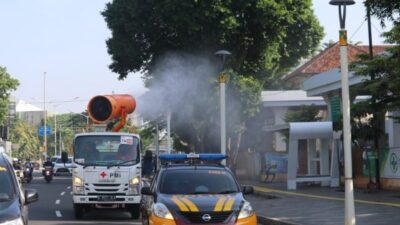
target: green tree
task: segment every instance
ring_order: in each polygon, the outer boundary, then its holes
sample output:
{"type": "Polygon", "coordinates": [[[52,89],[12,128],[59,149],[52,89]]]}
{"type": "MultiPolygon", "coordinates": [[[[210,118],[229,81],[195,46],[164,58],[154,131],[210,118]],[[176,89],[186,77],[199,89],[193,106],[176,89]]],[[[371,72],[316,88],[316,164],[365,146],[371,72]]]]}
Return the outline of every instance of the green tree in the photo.
{"type": "Polygon", "coordinates": [[[145,71],[147,78],[151,78],[154,65],[169,51],[179,51],[189,53],[201,53],[213,58],[213,53],[220,48],[229,49],[234,57],[229,60],[229,66],[239,73],[265,80],[296,65],[302,57],[306,57],[315,51],[323,35],[323,31],[311,8],[312,0],[306,0],[299,1],[287,0],[278,1],[272,0],[266,0],[248,1],[244,0],[232,1],[205,1],[201,0],[185,1],[176,0],[164,1],[148,1],[144,2],[125,0],[116,0],[107,4],[106,8],[102,13],[112,33],[112,37],[107,41],[108,51],[111,55],[113,61],[110,67],[112,71],[118,73],[121,80],[131,72],[145,71]]]}
{"type": "MultiPolygon", "coordinates": [[[[371,8],[371,13],[383,21],[387,19],[393,21],[393,28],[382,35],[386,38],[386,42],[394,45],[389,48],[382,54],[376,55],[372,58],[368,55],[364,54],[359,56],[360,60],[352,64],[351,68],[356,74],[362,76],[369,77],[372,79],[367,79],[353,91],[357,93],[368,94],[373,97],[364,102],[355,103],[352,110],[355,118],[365,118],[369,115],[375,114],[377,118],[370,118],[359,127],[363,127],[364,131],[368,130],[372,133],[376,132],[379,137],[383,135],[384,131],[378,126],[387,111],[396,111],[400,110],[400,21],[400,4],[398,1],[374,0],[369,0],[364,3],[371,8]]],[[[364,132],[363,139],[367,139],[372,135],[364,132]]]]}
{"type": "Polygon", "coordinates": [[[12,90],[16,90],[19,84],[18,80],[15,79],[11,77],[11,75],[7,72],[6,68],[0,66],[0,124],[4,124],[5,121],[7,121],[8,110],[8,106],[10,93],[12,90]]]}
{"type": "Polygon", "coordinates": [[[387,49],[385,53],[371,57],[368,55],[361,55],[360,60],[352,65],[351,69],[358,75],[369,77],[360,85],[356,91],[372,95],[369,100],[354,105],[354,110],[353,115],[358,118],[374,115],[365,122],[361,120],[355,120],[355,128],[363,131],[356,134],[361,139],[368,141],[372,135],[374,142],[374,147],[377,152],[377,157],[375,161],[376,169],[376,180],[377,188],[380,189],[379,152],[380,146],[382,146],[382,139],[384,132],[384,120],[386,112],[391,111],[400,111],[400,45],[400,5],[399,1],[380,0],[366,0],[364,3],[367,9],[371,9],[371,14],[376,16],[381,20],[383,26],[385,20],[389,20],[393,22],[393,27],[390,31],[383,34],[389,44],[393,44],[393,48],[387,49]]]}
{"type": "Polygon", "coordinates": [[[228,99],[227,103],[228,105],[227,112],[232,114],[228,118],[228,143],[232,143],[230,147],[229,144],[227,149],[233,168],[236,168],[237,157],[242,145],[242,139],[245,132],[247,131],[249,122],[259,113],[261,104],[261,98],[262,84],[257,80],[251,77],[242,76],[231,71],[228,73],[230,78],[228,92],[228,99]]]}
{"type": "Polygon", "coordinates": [[[13,154],[12,156],[15,157],[24,159],[28,158],[35,159],[39,159],[40,149],[40,145],[37,130],[37,128],[27,123],[20,120],[17,120],[14,125],[10,132],[10,139],[13,144],[17,144],[18,148],[13,154]]]}

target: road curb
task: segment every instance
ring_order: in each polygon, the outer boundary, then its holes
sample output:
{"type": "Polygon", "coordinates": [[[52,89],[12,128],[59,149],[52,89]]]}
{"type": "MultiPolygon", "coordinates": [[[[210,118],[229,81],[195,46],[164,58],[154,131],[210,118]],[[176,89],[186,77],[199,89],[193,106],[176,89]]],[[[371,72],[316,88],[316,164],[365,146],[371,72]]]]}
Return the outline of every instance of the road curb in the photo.
{"type": "MultiPolygon", "coordinates": [[[[282,221],[276,218],[270,218],[265,216],[257,215],[257,218],[258,224],[267,225],[302,225],[294,222],[282,221]]],[[[269,199],[281,198],[279,196],[272,194],[254,190],[254,195],[269,199]]]]}
{"type": "Polygon", "coordinates": [[[257,220],[258,224],[267,225],[301,225],[299,224],[285,221],[281,221],[277,219],[274,219],[263,216],[257,216],[257,220]]]}

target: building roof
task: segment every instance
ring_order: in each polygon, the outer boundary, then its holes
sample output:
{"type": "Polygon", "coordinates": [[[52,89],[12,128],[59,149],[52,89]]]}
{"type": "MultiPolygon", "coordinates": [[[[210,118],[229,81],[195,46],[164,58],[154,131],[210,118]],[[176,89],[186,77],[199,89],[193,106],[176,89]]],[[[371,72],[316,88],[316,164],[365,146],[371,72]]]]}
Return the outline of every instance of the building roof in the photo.
{"type": "Polygon", "coordinates": [[[42,111],[44,110],[40,108],[26,102],[22,100],[18,100],[17,102],[16,100],[16,112],[25,112],[38,111],[42,111]]]}
{"type": "MultiPolygon", "coordinates": [[[[322,96],[329,93],[333,92],[337,92],[342,88],[341,79],[340,69],[336,68],[329,71],[316,75],[315,75],[308,79],[303,82],[303,89],[307,94],[307,96],[322,96]]],[[[349,86],[353,86],[371,78],[364,76],[356,76],[353,72],[349,71],[348,76],[348,82],[349,86]]]]}
{"type": "MultiPolygon", "coordinates": [[[[339,43],[336,43],[330,47],[329,47],[307,62],[290,73],[284,76],[284,80],[290,79],[299,75],[310,75],[319,74],[340,67],[340,48],[339,43]]],[[[357,60],[357,55],[362,54],[369,54],[369,46],[365,45],[356,45],[348,44],[348,59],[349,63],[357,60]]],[[[373,48],[373,55],[381,53],[391,46],[389,45],[374,45],[373,48]]]]}
{"type": "Polygon", "coordinates": [[[269,107],[280,107],[278,106],[285,107],[291,106],[312,105],[310,104],[319,105],[326,105],[326,104],[322,97],[308,97],[305,91],[301,90],[283,90],[281,91],[263,91],[261,95],[262,99],[263,105],[269,107]]]}

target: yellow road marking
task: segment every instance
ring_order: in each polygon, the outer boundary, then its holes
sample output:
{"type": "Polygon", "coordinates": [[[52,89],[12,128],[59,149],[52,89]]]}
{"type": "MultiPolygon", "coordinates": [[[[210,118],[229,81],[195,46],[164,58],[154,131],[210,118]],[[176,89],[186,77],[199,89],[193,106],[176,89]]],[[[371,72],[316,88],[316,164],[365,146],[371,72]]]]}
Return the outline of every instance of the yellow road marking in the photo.
{"type": "Polygon", "coordinates": [[[189,210],[186,205],[182,202],[175,196],[174,197],[173,195],[172,200],[180,209],[180,211],[189,211],[189,210]]]}
{"type": "Polygon", "coordinates": [[[220,198],[217,202],[215,206],[214,211],[222,211],[222,207],[226,199],[227,198],[223,196],[223,197],[220,198]]]}
{"type": "MultiPolygon", "coordinates": [[[[328,200],[340,201],[344,201],[346,199],[338,197],[333,197],[314,195],[309,194],[294,192],[286,191],[269,188],[254,186],[253,186],[256,191],[258,191],[266,193],[271,193],[271,192],[284,194],[289,195],[306,197],[311,198],[323,199],[328,200]]],[[[398,203],[383,202],[379,202],[364,200],[355,200],[357,199],[353,200],[357,203],[362,203],[366,204],[379,205],[396,207],[400,207],[400,204],[398,203]]]]}
{"type": "Polygon", "coordinates": [[[190,209],[190,211],[194,212],[198,212],[199,211],[195,204],[193,202],[186,198],[181,198],[180,200],[184,202],[190,209]]]}
{"type": "Polygon", "coordinates": [[[232,208],[232,206],[234,202],[234,198],[232,197],[230,197],[227,201],[224,207],[224,210],[222,211],[230,211],[232,208]]]}

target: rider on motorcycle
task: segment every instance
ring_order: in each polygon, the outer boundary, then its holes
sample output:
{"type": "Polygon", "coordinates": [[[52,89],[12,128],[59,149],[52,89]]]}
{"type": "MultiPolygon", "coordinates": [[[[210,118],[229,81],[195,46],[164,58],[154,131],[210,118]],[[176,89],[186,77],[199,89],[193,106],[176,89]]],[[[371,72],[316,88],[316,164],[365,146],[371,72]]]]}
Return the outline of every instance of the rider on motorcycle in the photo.
{"type": "Polygon", "coordinates": [[[47,157],[45,162],[43,164],[44,169],[46,167],[52,167],[53,168],[54,167],[54,163],[51,162],[50,157],[47,157]]]}
{"type": "Polygon", "coordinates": [[[29,158],[27,158],[25,163],[24,166],[25,168],[29,168],[31,171],[32,173],[33,168],[33,164],[31,163],[29,158]]]}

